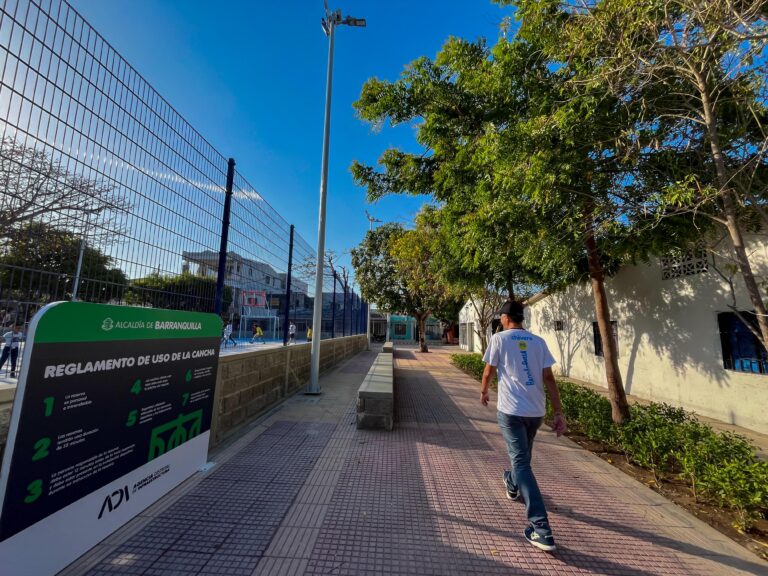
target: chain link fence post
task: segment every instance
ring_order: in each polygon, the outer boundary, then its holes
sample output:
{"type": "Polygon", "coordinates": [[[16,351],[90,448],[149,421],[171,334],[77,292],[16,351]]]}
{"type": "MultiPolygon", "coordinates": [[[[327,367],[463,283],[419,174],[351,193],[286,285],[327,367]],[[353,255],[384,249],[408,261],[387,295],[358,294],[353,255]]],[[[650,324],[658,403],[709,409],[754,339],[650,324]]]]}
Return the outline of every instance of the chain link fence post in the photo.
{"type": "Polygon", "coordinates": [[[227,171],[226,182],[225,199],[222,218],[222,224],[220,246],[218,263],[217,278],[214,307],[214,312],[218,315],[222,314],[224,287],[226,272],[227,251],[233,184],[234,177],[235,161],[233,158],[229,158],[227,171]]]}
{"type": "Polygon", "coordinates": [[[290,305],[291,293],[292,271],[294,244],[294,232],[295,228],[293,224],[290,224],[290,231],[288,265],[286,279],[285,310],[284,315],[283,338],[283,344],[285,347],[288,343],[290,320],[290,305]]]}

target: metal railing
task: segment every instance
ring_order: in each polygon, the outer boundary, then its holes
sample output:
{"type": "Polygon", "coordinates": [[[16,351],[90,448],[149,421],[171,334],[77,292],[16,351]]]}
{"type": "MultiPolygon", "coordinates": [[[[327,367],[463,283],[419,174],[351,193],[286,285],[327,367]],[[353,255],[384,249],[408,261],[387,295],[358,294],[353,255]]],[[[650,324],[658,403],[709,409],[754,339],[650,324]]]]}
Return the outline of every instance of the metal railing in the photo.
{"type": "MultiPolygon", "coordinates": [[[[0,335],[15,321],[25,326],[37,310],[50,301],[74,300],[212,312],[218,310],[240,338],[249,338],[257,324],[267,339],[283,340],[291,321],[304,336],[312,319],[315,251],[234,167],[161,96],[64,0],[5,0],[0,6],[0,335]]],[[[364,305],[348,287],[341,286],[333,269],[325,266],[322,338],[365,332],[364,305]]]]}

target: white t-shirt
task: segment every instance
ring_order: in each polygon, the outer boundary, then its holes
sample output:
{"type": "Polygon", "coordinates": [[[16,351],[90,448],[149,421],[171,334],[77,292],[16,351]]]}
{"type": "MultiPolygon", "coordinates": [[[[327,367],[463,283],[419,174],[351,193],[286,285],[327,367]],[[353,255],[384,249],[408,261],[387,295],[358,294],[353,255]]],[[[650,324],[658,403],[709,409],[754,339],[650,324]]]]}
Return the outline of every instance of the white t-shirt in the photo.
{"type": "Polygon", "coordinates": [[[540,417],[545,415],[545,394],[543,382],[543,369],[552,366],[555,362],[543,339],[523,329],[510,329],[493,335],[483,358],[485,363],[496,367],[498,372],[498,387],[497,410],[506,414],[528,417],[540,417]]]}
{"type": "Polygon", "coordinates": [[[289,327],[289,333],[293,335],[296,331],[296,326],[292,324],[289,327]]]}
{"type": "Polygon", "coordinates": [[[18,332],[10,331],[3,334],[4,344],[5,342],[5,347],[9,347],[11,349],[15,349],[19,348],[19,344],[23,338],[23,332],[18,332]]]}

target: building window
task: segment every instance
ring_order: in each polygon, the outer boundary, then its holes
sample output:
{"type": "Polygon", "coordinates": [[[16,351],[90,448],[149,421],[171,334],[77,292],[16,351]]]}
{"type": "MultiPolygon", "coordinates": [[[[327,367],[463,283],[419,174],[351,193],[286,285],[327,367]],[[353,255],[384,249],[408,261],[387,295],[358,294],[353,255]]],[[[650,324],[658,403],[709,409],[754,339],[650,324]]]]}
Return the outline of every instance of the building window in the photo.
{"type": "Polygon", "coordinates": [[[466,345],[467,341],[467,324],[463,323],[459,325],[459,344],[462,346],[466,345]]]}
{"type": "MultiPolygon", "coordinates": [[[[595,355],[600,357],[604,357],[602,342],[600,334],[598,322],[593,322],[593,336],[595,355]]],[[[618,338],[617,321],[611,321],[611,326],[615,348],[618,357],[618,338]]]]}
{"type": "MultiPolygon", "coordinates": [[[[764,347],[759,340],[749,329],[735,313],[731,312],[718,313],[718,321],[723,359],[723,364],[725,369],[744,372],[764,374],[768,373],[768,356],[764,347]]],[[[741,316],[746,316],[752,323],[753,327],[757,329],[757,323],[749,312],[743,312],[741,316]]]]}
{"type": "Polygon", "coordinates": [[[432,339],[440,339],[442,335],[441,328],[440,324],[427,324],[426,329],[426,336],[432,339]]]}
{"type": "Polygon", "coordinates": [[[402,323],[398,323],[394,324],[394,334],[397,336],[405,336],[406,334],[406,324],[402,323]]]}
{"type": "Polygon", "coordinates": [[[562,320],[555,320],[554,323],[554,330],[557,331],[563,331],[564,329],[564,324],[562,320]]]}
{"type": "Polygon", "coordinates": [[[708,271],[708,263],[707,252],[704,246],[690,250],[673,252],[661,258],[662,280],[678,278],[685,276],[694,275],[708,271]]]}

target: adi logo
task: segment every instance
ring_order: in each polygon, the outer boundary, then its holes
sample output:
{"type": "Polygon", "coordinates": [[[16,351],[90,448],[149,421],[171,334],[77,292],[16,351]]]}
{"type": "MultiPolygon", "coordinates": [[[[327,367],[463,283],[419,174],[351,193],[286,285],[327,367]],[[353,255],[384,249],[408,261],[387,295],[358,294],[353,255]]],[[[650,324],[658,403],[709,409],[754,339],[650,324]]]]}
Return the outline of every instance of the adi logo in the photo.
{"type": "Polygon", "coordinates": [[[107,317],[102,323],[102,330],[106,331],[110,331],[114,326],[114,322],[111,318],[107,317]]]}
{"type": "Polygon", "coordinates": [[[105,512],[111,512],[120,506],[124,502],[129,502],[129,495],[128,486],[126,485],[121,489],[119,489],[107,495],[102,505],[98,518],[100,520],[103,516],[105,512]]]}
{"type": "Polygon", "coordinates": [[[518,345],[519,349],[523,351],[527,350],[527,343],[523,341],[518,341],[518,345]]]}

